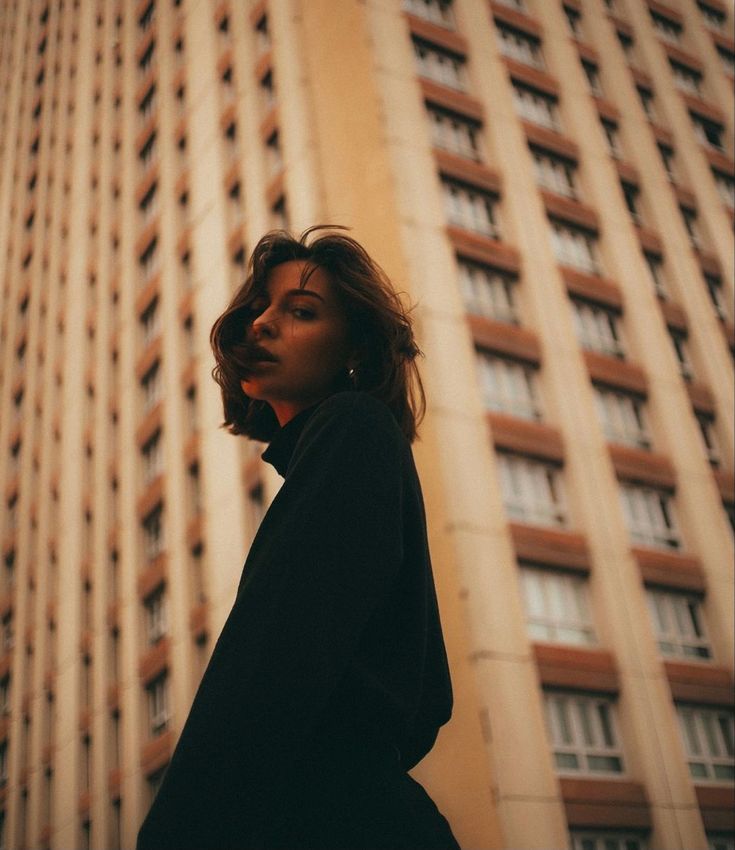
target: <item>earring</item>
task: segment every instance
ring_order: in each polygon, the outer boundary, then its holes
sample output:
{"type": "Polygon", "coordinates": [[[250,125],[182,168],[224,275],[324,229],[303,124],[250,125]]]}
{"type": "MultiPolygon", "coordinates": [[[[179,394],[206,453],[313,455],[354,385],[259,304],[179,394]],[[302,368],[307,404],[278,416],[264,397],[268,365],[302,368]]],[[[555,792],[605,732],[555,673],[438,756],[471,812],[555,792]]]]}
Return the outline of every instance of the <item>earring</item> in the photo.
{"type": "Polygon", "coordinates": [[[348,368],[348,376],[353,386],[356,387],[357,381],[357,376],[356,372],[354,368],[348,368]]]}

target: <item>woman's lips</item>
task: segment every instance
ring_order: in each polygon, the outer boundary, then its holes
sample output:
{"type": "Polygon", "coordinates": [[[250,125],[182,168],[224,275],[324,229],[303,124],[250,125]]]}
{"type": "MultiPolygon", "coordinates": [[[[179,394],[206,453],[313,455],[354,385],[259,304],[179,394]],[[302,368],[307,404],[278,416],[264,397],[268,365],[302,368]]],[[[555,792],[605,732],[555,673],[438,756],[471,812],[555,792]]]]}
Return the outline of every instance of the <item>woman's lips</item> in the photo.
{"type": "Polygon", "coordinates": [[[260,346],[252,345],[248,347],[247,354],[248,359],[254,362],[262,363],[263,362],[269,362],[273,363],[278,362],[278,358],[266,349],[260,346]]]}

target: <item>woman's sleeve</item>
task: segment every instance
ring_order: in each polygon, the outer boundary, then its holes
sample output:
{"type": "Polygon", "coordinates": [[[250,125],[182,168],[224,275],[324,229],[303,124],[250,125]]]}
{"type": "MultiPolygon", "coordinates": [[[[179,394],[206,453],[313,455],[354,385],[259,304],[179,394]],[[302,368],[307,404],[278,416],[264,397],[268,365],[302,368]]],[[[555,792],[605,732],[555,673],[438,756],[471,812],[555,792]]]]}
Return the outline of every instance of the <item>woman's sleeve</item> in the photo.
{"type": "MultiPolygon", "coordinates": [[[[405,439],[385,406],[371,398],[350,393],[332,397],[320,405],[307,422],[289,466],[286,481],[268,513],[266,534],[259,534],[245,565],[246,578],[213,654],[163,784],[141,832],[138,848],[195,846],[202,838],[197,823],[222,823],[222,839],[266,804],[270,793],[288,772],[319,722],[336,684],[350,661],[366,622],[389,591],[403,558],[401,468],[405,439]]],[[[210,833],[205,846],[218,846],[210,833]]]]}

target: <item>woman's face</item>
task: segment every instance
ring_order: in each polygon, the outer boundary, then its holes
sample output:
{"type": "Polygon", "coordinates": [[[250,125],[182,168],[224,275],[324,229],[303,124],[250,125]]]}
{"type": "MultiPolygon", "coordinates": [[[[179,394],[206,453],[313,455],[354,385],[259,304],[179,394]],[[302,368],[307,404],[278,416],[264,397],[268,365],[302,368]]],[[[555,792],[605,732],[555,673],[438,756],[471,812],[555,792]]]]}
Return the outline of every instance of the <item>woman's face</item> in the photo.
{"type": "Polygon", "coordinates": [[[303,261],[289,261],[276,266],[268,275],[265,291],[250,304],[255,316],[246,326],[246,339],[251,345],[252,367],[241,381],[242,390],[250,398],[266,401],[273,409],[281,427],[300,411],[324,398],[332,392],[337,380],[347,369],[351,352],[347,320],[329,278],[322,269],[317,268],[311,273],[305,286],[300,286],[301,274],[307,264],[303,261]]]}

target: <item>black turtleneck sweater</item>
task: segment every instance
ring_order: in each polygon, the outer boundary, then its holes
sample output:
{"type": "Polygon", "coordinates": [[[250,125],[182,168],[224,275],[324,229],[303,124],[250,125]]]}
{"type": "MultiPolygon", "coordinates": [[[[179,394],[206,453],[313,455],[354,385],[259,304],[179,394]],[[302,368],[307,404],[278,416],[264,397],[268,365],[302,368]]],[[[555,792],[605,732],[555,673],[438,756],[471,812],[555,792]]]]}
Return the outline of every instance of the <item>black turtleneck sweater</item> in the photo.
{"type": "Polygon", "coordinates": [[[429,556],[423,500],[410,446],[387,406],[363,392],[340,392],[295,415],[275,436],[262,456],[286,479],[262,521],[245,562],[236,600],[216,645],[160,789],[138,836],[138,850],[245,847],[249,827],[273,808],[272,802],[325,742],[345,740],[344,729],[352,730],[352,740],[383,742],[398,750],[402,770],[411,769],[433,746],[439,727],[451,717],[452,693],[429,556]]]}

